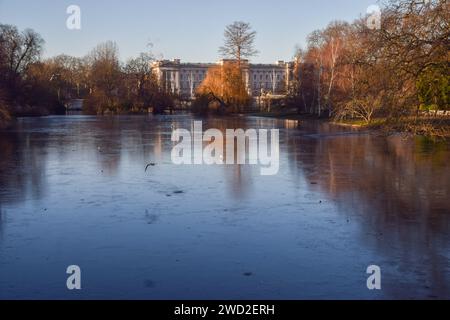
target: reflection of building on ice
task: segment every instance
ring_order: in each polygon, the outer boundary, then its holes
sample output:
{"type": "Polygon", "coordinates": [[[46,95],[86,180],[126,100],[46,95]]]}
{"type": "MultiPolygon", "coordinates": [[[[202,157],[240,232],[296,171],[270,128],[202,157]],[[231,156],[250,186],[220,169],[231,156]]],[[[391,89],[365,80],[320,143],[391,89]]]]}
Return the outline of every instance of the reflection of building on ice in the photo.
{"type": "MultiPolygon", "coordinates": [[[[209,68],[218,65],[222,65],[229,60],[220,60],[217,64],[209,63],[183,63],[178,59],[173,60],[163,60],[154,62],[152,68],[158,79],[159,83],[163,84],[167,90],[180,95],[183,99],[192,99],[197,88],[206,77],[207,72],[209,68]]],[[[294,62],[289,62],[279,61],[274,64],[250,64],[247,60],[243,60],[242,65],[248,92],[254,97],[258,97],[262,95],[285,95],[293,77],[294,62]]]]}

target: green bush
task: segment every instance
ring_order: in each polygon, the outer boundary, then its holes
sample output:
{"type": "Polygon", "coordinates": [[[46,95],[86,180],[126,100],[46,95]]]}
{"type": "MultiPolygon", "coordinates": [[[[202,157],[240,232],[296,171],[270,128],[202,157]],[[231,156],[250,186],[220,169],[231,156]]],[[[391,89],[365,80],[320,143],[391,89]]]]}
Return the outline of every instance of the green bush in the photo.
{"type": "Polygon", "coordinates": [[[439,65],[434,65],[427,68],[422,72],[418,78],[417,83],[418,96],[421,110],[450,110],[450,69],[447,64],[441,64],[439,65]]]}

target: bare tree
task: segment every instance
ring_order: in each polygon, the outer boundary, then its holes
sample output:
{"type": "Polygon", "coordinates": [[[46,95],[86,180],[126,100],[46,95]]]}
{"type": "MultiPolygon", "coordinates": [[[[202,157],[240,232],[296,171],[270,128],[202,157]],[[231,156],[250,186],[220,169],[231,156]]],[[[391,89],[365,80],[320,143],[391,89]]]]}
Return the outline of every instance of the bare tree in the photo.
{"type": "Polygon", "coordinates": [[[137,58],[129,59],[124,68],[124,83],[126,87],[127,94],[127,98],[132,101],[135,108],[137,105],[142,107],[150,102],[153,91],[149,89],[156,81],[151,69],[151,63],[154,59],[152,53],[141,53],[137,58]]]}
{"type": "Polygon", "coordinates": [[[42,51],[44,41],[38,33],[31,29],[27,29],[20,33],[17,28],[17,27],[9,25],[0,25],[0,41],[2,48],[3,54],[6,60],[7,66],[12,73],[22,73],[32,63],[38,60],[42,51]]]}
{"type": "Polygon", "coordinates": [[[230,57],[237,60],[239,65],[243,58],[250,57],[257,55],[258,51],[254,47],[254,43],[256,36],[256,31],[253,31],[250,24],[242,21],[237,21],[232,24],[227,26],[224,33],[225,41],[224,45],[219,50],[222,56],[226,57],[230,57]]]}
{"type": "Polygon", "coordinates": [[[324,40],[320,30],[316,30],[311,33],[308,37],[308,54],[311,58],[315,66],[317,74],[315,81],[317,85],[317,114],[320,118],[322,110],[322,75],[324,67],[324,56],[323,52],[324,40]]]}

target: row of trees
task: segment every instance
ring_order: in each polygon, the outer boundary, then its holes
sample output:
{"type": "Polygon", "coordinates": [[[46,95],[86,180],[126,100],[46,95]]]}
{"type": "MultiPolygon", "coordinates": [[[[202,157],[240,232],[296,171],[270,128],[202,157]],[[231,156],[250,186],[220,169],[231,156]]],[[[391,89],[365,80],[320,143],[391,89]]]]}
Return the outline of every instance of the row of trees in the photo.
{"type": "Polygon", "coordinates": [[[418,109],[449,109],[450,93],[449,45],[450,33],[450,3],[445,0],[415,1],[409,0],[390,0],[381,12],[381,28],[373,29],[368,27],[366,18],[351,23],[341,22],[334,22],[324,29],[313,32],[308,39],[308,46],[306,50],[298,49],[294,85],[291,89],[291,102],[298,107],[300,112],[306,112],[340,118],[360,118],[370,123],[374,116],[381,116],[395,119],[417,113],[418,109]]]}
{"type": "MultiPolygon", "coordinates": [[[[21,32],[14,26],[0,24],[0,121],[4,122],[13,116],[53,114],[65,112],[65,106],[71,99],[84,99],[84,112],[97,114],[131,112],[143,112],[151,108],[157,113],[173,106],[176,98],[168,90],[164,90],[164,84],[159,84],[150,67],[155,58],[150,52],[142,53],[137,57],[122,64],[119,59],[119,49],[113,41],[100,44],[84,57],[80,58],[66,55],[61,55],[45,60],[41,59],[44,43],[40,35],[29,29],[21,32]]],[[[224,46],[219,49],[222,55],[230,60],[222,65],[214,67],[209,70],[206,78],[197,91],[197,98],[193,106],[194,110],[216,108],[222,112],[239,111],[252,102],[248,93],[242,69],[242,60],[255,55],[254,42],[256,34],[248,23],[236,22],[226,28],[224,46]]]]}
{"type": "Polygon", "coordinates": [[[141,53],[137,58],[131,59],[124,63],[119,62],[119,52],[117,46],[114,42],[101,43],[86,56],[81,58],[62,55],[44,60],[41,57],[44,41],[39,34],[32,30],[28,29],[21,32],[14,26],[0,24],[0,122],[4,122],[12,116],[27,115],[37,115],[64,112],[66,103],[72,99],[85,99],[86,111],[101,114],[109,112],[140,112],[151,108],[157,112],[173,105],[172,97],[159,87],[156,79],[151,71],[151,64],[154,56],[150,53],[141,53]]]}

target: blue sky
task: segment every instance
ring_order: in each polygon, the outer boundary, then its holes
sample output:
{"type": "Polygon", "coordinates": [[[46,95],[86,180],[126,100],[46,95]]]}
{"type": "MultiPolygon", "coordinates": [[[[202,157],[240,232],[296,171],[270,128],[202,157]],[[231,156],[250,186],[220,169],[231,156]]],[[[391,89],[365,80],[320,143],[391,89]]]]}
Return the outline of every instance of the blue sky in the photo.
{"type": "Polygon", "coordinates": [[[376,0],[224,0],[168,0],[164,1],[146,0],[11,0],[0,0],[0,23],[15,24],[21,29],[32,28],[39,32],[46,41],[45,52],[46,57],[64,53],[77,56],[83,56],[99,42],[110,40],[116,41],[120,49],[121,58],[124,60],[146,50],[148,41],[154,44],[153,52],[159,56],[170,59],[180,57],[183,61],[198,62],[212,62],[219,59],[218,48],[223,43],[223,30],[226,25],[238,20],[249,21],[257,33],[256,47],[261,53],[252,61],[265,63],[291,59],[296,45],[304,45],[306,37],[313,30],[324,27],[332,20],[344,20],[351,21],[364,14],[370,5],[376,3],[376,0]],[[75,31],[66,29],[66,8],[73,4],[80,6],[82,14],[82,29],[75,31]]]}

